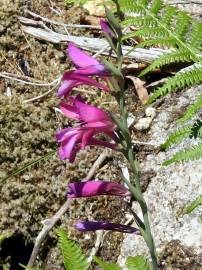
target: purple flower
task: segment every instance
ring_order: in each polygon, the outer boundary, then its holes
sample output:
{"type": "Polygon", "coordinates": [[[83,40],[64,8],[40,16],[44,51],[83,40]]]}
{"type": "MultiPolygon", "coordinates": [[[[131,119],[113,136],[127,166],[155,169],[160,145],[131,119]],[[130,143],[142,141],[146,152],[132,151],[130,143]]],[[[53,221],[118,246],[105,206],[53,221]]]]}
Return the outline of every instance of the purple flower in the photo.
{"type": "Polygon", "coordinates": [[[100,19],[100,24],[102,31],[110,37],[113,38],[115,37],[115,35],[108,22],[109,21],[107,21],[104,19],[100,19]]]}
{"type": "Polygon", "coordinates": [[[131,193],[130,193],[128,189],[123,186],[122,185],[115,182],[103,181],[88,181],[86,182],[80,182],[70,183],[68,186],[67,198],[89,197],[101,195],[105,195],[122,196],[130,196],[131,193]]]}
{"type": "Polygon", "coordinates": [[[78,127],[73,127],[67,128],[60,130],[56,133],[56,138],[60,145],[59,152],[59,156],[61,160],[67,159],[71,162],[73,162],[75,158],[76,154],[79,150],[84,148],[89,145],[97,145],[107,147],[114,149],[116,148],[116,144],[110,143],[109,142],[97,139],[94,136],[98,134],[105,134],[114,140],[116,139],[115,130],[116,127],[109,116],[104,111],[93,106],[87,104],[78,96],[72,100],[72,105],[67,104],[62,102],[60,106],[61,111],[68,117],[79,120],[83,123],[78,127]]]}
{"type": "Polygon", "coordinates": [[[62,78],[63,83],[62,84],[59,89],[57,94],[59,97],[64,96],[66,97],[71,91],[75,86],[83,85],[88,85],[95,86],[105,91],[109,91],[109,88],[104,84],[97,82],[96,80],[89,77],[87,76],[99,76],[103,78],[110,76],[110,72],[106,69],[106,67],[94,58],[81,50],[76,46],[72,43],[70,42],[68,46],[67,52],[70,58],[77,68],[76,70],[68,71],[70,72],[65,72],[62,78]]]}
{"type": "Polygon", "coordinates": [[[86,221],[84,222],[78,222],[75,226],[76,229],[82,232],[90,231],[103,230],[108,230],[121,232],[126,233],[133,233],[139,235],[140,233],[140,231],[136,228],[126,225],[119,224],[113,223],[109,223],[105,221],[97,221],[99,222],[93,221],[86,221]]]}
{"type": "Polygon", "coordinates": [[[83,84],[93,86],[95,86],[105,91],[105,92],[109,92],[109,88],[104,84],[98,82],[94,79],[78,74],[73,71],[68,71],[70,72],[65,72],[62,78],[63,82],[59,88],[58,91],[57,96],[61,97],[64,96],[66,96],[65,97],[69,95],[73,88],[79,86],[83,84]]]}

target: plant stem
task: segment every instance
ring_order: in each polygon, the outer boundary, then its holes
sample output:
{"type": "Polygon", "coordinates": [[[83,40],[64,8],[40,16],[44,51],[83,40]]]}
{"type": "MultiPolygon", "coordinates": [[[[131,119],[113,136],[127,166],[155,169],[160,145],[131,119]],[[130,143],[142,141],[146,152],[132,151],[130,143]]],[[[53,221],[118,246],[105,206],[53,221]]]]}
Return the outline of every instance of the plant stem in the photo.
{"type": "MultiPolygon", "coordinates": [[[[152,261],[153,270],[158,270],[156,251],[151,231],[150,226],[147,205],[145,201],[141,190],[140,179],[140,172],[138,162],[133,151],[133,147],[132,140],[127,124],[127,114],[125,108],[124,88],[123,90],[123,87],[119,93],[121,93],[117,99],[117,102],[118,100],[121,115],[122,125],[119,127],[121,130],[127,146],[126,147],[126,151],[124,152],[125,156],[129,162],[130,165],[133,173],[134,179],[134,187],[124,179],[125,182],[128,186],[135,199],[137,200],[141,208],[144,221],[142,225],[139,221],[137,225],[138,225],[141,231],[145,241],[149,249],[152,261]]],[[[120,69],[120,64],[119,67],[120,69]]]]}

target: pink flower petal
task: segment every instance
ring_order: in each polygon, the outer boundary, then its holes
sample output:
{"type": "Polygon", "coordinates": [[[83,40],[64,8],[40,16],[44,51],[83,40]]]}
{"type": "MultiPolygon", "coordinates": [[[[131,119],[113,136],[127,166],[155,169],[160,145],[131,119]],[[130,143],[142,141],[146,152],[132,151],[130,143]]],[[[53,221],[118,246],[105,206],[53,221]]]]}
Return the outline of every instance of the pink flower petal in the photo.
{"type": "Polygon", "coordinates": [[[89,231],[104,230],[109,230],[121,232],[125,233],[129,233],[140,234],[140,232],[138,229],[131,226],[119,224],[106,222],[107,221],[97,221],[99,222],[91,221],[87,221],[85,222],[80,222],[75,225],[76,229],[83,232],[89,231]]]}
{"type": "Polygon", "coordinates": [[[76,46],[74,43],[70,42],[69,41],[68,50],[68,54],[73,63],[78,67],[83,68],[87,67],[88,66],[99,65],[99,63],[96,59],[91,56],[87,54],[76,46]]]}
{"type": "Polygon", "coordinates": [[[80,133],[78,133],[74,135],[70,138],[68,138],[63,141],[62,142],[60,147],[59,154],[60,159],[67,159],[72,160],[72,155],[74,152],[74,148],[77,142],[81,137],[83,135],[80,133]]]}
{"type": "Polygon", "coordinates": [[[110,26],[108,22],[104,19],[100,19],[100,24],[102,31],[109,35],[111,37],[115,37],[115,35],[110,26]]]}
{"type": "Polygon", "coordinates": [[[83,84],[74,80],[64,80],[60,87],[59,88],[57,94],[58,97],[66,96],[67,95],[71,92],[72,88],[81,84],[83,84]]]}
{"type": "Polygon", "coordinates": [[[109,91],[109,87],[108,89],[107,85],[97,82],[96,80],[76,73],[78,72],[76,70],[74,71],[65,72],[62,78],[63,81],[70,81],[82,84],[90,85],[95,86],[107,92],[109,91]]]}
{"type": "Polygon", "coordinates": [[[72,106],[66,103],[62,102],[60,104],[60,109],[64,114],[66,116],[73,119],[77,119],[80,120],[80,116],[78,112],[78,108],[77,110],[76,106],[72,106]]]}
{"type": "Polygon", "coordinates": [[[67,197],[70,198],[88,197],[102,195],[122,196],[129,196],[130,194],[129,190],[127,189],[123,186],[122,185],[115,182],[103,181],[89,181],[85,182],[80,182],[70,183],[68,186],[68,190],[67,197]]]}
{"type": "Polygon", "coordinates": [[[101,109],[100,109],[95,106],[89,105],[84,102],[80,102],[82,101],[76,99],[75,101],[75,105],[77,108],[80,115],[80,118],[84,121],[88,123],[100,121],[110,121],[112,124],[112,121],[109,116],[108,116],[106,112],[105,112],[101,109]]]}

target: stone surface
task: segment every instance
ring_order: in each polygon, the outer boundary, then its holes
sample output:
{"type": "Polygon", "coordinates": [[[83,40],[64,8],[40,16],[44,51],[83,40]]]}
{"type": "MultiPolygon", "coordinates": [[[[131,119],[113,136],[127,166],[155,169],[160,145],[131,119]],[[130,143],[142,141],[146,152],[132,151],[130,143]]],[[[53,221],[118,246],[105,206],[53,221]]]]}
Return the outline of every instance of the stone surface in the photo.
{"type": "MultiPolygon", "coordinates": [[[[194,212],[188,215],[182,215],[183,208],[202,193],[202,160],[191,162],[173,164],[164,168],[161,163],[170,157],[176,152],[186,147],[194,146],[197,142],[196,140],[186,139],[180,144],[173,147],[165,152],[160,152],[157,154],[149,154],[141,164],[142,172],[152,169],[156,171],[156,176],[152,178],[145,194],[145,198],[148,205],[152,227],[152,231],[155,239],[158,254],[163,250],[167,243],[173,240],[179,240],[182,245],[190,248],[198,254],[202,252],[202,225],[199,220],[201,207],[197,208],[194,212]]],[[[202,86],[182,92],[180,97],[167,96],[166,100],[152,124],[149,134],[151,143],[161,144],[172,130],[176,127],[175,119],[172,118],[176,111],[180,112],[182,108],[193,102],[202,89],[202,86]]],[[[121,252],[119,259],[119,263],[123,266],[126,257],[130,255],[147,254],[147,248],[140,236],[126,235],[122,245],[121,252]]],[[[135,212],[140,215],[140,209],[135,202],[133,206],[135,212]]]]}
{"type": "Polygon", "coordinates": [[[144,118],[140,118],[136,124],[134,126],[135,129],[140,130],[147,130],[149,128],[152,121],[152,118],[148,117],[146,118],[145,116],[144,118]]]}
{"type": "Polygon", "coordinates": [[[145,110],[145,112],[146,116],[151,118],[154,119],[156,115],[156,109],[152,107],[147,107],[145,110]]]}

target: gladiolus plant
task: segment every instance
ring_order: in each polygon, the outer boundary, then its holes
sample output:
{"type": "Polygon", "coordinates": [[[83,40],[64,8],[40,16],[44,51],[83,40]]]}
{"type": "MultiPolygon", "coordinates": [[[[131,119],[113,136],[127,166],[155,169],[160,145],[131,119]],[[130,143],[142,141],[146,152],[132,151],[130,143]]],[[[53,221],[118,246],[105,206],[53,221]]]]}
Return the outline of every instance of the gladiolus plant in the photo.
{"type": "Polygon", "coordinates": [[[60,103],[60,111],[68,118],[74,119],[77,123],[77,127],[67,127],[56,132],[56,138],[59,144],[59,157],[62,161],[66,159],[74,163],[77,153],[89,145],[107,147],[121,152],[127,161],[131,169],[131,182],[127,179],[123,177],[122,181],[125,185],[114,182],[104,180],[68,183],[67,200],[83,197],[101,196],[101,195],[125,197],[129,195],[132,200],[136,200],[139,204],[142,211],[142,219],[135,213],[133,213],[137,228],[120,224],[116,224],[105,221],[81,221],[74,226],[80,231],[110,230],[134,234],[134,241],[137,234],[143,237],[147,245],[151,255],[153,270],[158,270],[157,258],[153,239],[150,228],[147,206],[142,193],[140,185],[140,172],[136,156],[127,122],[128,114],[125,103],[125,82],[122,67],[123,57],[121,44],[122,34],[118,21],[110,11],[106,9],[107,20],[102,19],[100,22],[102,29],[113,51],[117,56],[115,65],[106,61],[102,63],[80,49],[74,43],[69,43],[67,49],[69,57],[77,69],[65,72],[62,78],[62,83],[57,93],[58,97],[63,97],[65,100],[60,103]],[[92,105],[86,103],[80,95],[72,96],[73,88],[84,84],[96,87],[114,96],[117,102],[119,109],[119,116],[111,115],[103,110],[92,105]],[[104,139],[100,139],[100,134],[104,135],[104,139]],[[95,78],[99,78],[102,82],[98,82],[95,78]]]}

